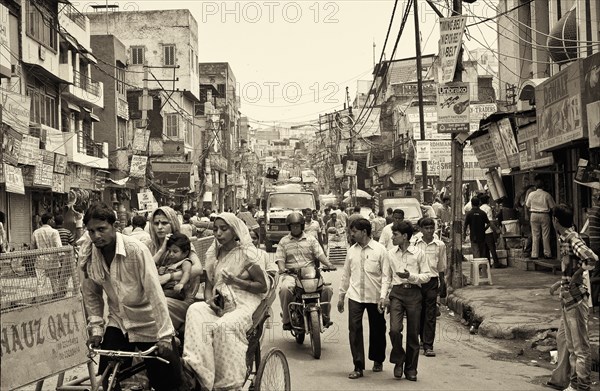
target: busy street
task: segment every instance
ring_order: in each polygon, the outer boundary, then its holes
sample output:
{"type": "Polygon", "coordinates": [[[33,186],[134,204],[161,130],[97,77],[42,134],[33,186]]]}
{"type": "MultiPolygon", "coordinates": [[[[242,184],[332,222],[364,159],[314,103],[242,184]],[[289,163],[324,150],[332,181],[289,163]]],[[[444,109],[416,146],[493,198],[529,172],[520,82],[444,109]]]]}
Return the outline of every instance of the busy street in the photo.
{"type": "Polygon", "coordinates": [[[254,1],[0,0],[0,391],[210,391],[413,390],[600,390],[600,0],[456,0],[254,1]]]}

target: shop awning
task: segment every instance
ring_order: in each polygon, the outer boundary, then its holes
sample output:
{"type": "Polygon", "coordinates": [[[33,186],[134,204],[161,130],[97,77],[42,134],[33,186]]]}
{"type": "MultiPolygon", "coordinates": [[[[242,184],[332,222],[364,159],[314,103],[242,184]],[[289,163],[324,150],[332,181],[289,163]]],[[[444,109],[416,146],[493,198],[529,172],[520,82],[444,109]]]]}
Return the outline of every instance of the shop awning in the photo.
{"type": "Polygon", "coordinates": [[[69,109],[73,111],[80,112],[80,107],[75,104],[69,102],[65,102],[67,103],[68,110],[69,109]]]}
{"type": "Polygon", "coordinates": [[[100,122],[100,118],[95,114],[93,113],[91,113],[89,114],[91,119],[92,119],[92,121],[96,122],[100,122]]]}

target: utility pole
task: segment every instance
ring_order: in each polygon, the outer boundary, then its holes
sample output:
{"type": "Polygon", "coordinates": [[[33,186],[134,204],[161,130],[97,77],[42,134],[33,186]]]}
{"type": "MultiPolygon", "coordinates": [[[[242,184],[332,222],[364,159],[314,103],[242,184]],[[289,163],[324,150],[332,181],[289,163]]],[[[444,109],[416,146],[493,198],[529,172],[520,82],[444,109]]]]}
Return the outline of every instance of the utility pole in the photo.
{"type": "MultiPolygon", "coordinates": [[[[416,53],[417,73],[418,96],[419,102],[420,139],[425,141],[425,126],[424,121],[423,98],[422,64],[422,59],[420,37],[418,6],[418,0],[413,0],[414,10],[415,36],[416,53]]],[[[421,161],[422,177],[422,181],[423,197],[427,188],[427,177],[428,173],[427,168],[427,161],[421,161]]]]}
{"type": "MultiPolygon", "coordinates": [[[[353,130],[355,125],[353,111],[352,113],[352,108],[350,105],[349,88],[350,87],[346,86],[346,99],[348,106],[348,110],[350,119],[349,130],[349,152],[347,161],[350,160],[354,161],[354,139],[353,130]]],[[[356,175],[349,175],[349,185],[350,199],[352,206],[356,206],[356,193],[355,189],[356,183],[356,175]]]]}
{"type": "MultiPolygon", "coordinates": [[[[462,207],[463,209],[462,196],[463,158],[463,148],[462,144],[456,141],[457,133],[452,133],[451,152],[452,188],[452,214],[453,218],[452,231],[452,249],[450,273],[452,278],[451,285],[454,289],[461,288],[463,284],[462,264],[463,222],[462,207]]],[[[459,51],[453,82],[458,82],[462,81],[462,69],[463,71],[462,59],[463,51],[461,47],[459,51]]],[[[462,0],[453,0],[453,9],[452,16],[462,15],[462,0]]]]}

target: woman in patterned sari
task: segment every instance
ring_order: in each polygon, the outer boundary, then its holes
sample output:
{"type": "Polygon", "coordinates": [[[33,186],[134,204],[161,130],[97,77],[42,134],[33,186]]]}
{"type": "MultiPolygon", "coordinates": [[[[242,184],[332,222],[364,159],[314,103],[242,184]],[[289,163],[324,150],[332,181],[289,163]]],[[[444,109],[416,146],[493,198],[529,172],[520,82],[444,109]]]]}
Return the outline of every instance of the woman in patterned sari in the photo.
{"type": "Polygon", "coordinates": [[[187,312],[183,359],[187,366],[193,370],[205,390],[222,390],[241,389],[246,376],[246,353],[248,346],[246,332],[252,327],[252,315],[258,306],[267,290],[266,273],[257,261],[258,253],[252,242],[248,229],[244,222],[231,213],[222,213],[215,219],[214,226],[215,243],[208,249],[206,260],[206,269],[205,302],[192,304],[187,312]]]}
{"type": "MultiPolygon", "coordinates": [[[[150,220],[150,225],[149,230],[152,241],[146,244],[150,250],[156,261],[158,256],[159,264],[163,256],[167,256],[169,252],[165,252],[163,244],[167,235],[180,232],[180,223],[176,213],[172,208],[163,205],[154,211],[150,220]]],[[[191,277],[189,285],[189,289],[185,292],[185,300],[180,300],[173,298],[167,298],[167,302],[169,311],[174,328],[178,330],[185,320],[189,306],[193,303],[200,284],[200,279],[199,277],[202,273],[202,265],[193,245],[192,244],[189,256],[192,263],[191,277]]],[[[180,270],[177,272],[159,275],[159,280],[162,286],[170,281],[179,281],[183,274],[180,270]]]]}

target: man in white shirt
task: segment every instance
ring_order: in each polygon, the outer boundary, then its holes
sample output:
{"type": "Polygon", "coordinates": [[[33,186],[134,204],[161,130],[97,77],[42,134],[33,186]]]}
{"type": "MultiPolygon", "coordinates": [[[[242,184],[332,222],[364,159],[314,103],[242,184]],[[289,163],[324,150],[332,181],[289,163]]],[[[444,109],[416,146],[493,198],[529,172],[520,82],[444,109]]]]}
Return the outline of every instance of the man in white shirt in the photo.
{"type": "Polygon", "coordinates": [[[393,211],[392,216],[392,222],[384,227],[381,234],[379,241],[382,244],[389,250],[395,247],[392,241],[393,234],[392,233],[392,228],[393,224],[401,222],[404,220],[404,211],[399,208],[393,211]]]}
{"type": "Polygon", "coordinates": [[[551,218],[550,213],[556,204],[552,196],[544,190],[544,183],[542,177],[538,175],[535,179],[536,190],[530,193],[527,197],[525,205],[528,209],[530,213],[530,220],[532,240],[532,244],[531,259],[537,259],[539,255],[539,246],[540,236],[542,236],[544,256],[547,259],[552,259],[552,254],[550,240],[551,218]]]}
{"type": "MultiPolygon", "coordinates": [[[[32,234],[31,249],[46,249],[63,247],[59,232],[51,226],[54,224],[53,214],[46,213],[41,216],[41,227],[35,230],[32,234]]],[[[54,254],[39,255],[35,265],[37,270],[47,270],[47,275],[50,281],[53,294],[57,297],[64,297],[64,285],[60,283],[61,261],[61,257],[58,253],[54,254]]]]}
{"type": "Polygon", "coordinates": [[[305,228],[304,230],[305,234],[310,235],[316,238],[322,247],[323,245],[322,234],[321,227],[318,221],[313,220],[312,209],[308,208],[304,210],[305,224],[305,228]]]}
{"type": "Polygon", "coordinates": [[[403,372],[408,381],[417,381],[417,369],[419,354],[419,331],[422,299],[421,285],[430,281],[431,271],[424,254],[417,248],[409,244],[413,231],[411,223],[403,221],[392,226],[394,248],[388,251],[388,256],[384,263],[379,305],[381,311],[389,306],[390,318],[390,338],[392,346],[390,361],[395,364],[393,377],[402,378],[403,372]],[[403,347],[403,319],[406,314],[406,351],[403,347]]]}
{"type": "Polygon", "coordinates": [[[354,370],[348,375],[350,379],[362,378],[365,367],[365,360],[362,319],[366,308],[369,321],[369,359],[374,361],[373,372],[382,372],[385,357],[386,343],[386,323],[383,311],[378,309],[378,301],[381,290],[383,262],[387,259],[387,251],[384,246],[371,238],[371,223],[362,217],[353,221],[350,227],[350,233],[355,243],[348,249],[341,279],[339,299],[337,307],[340,313],[344,312],[344,305],[345,297],[348,296],[348,317],[350,346],[354,364],[354,370]]]}
{"type": "Polygon", "coordinates": [[[420,338],[422,342],[425,356],[430,357],[435,357],[435,352],[433,349],[433,345],[435,338],[437,306],[437,298],[444,280],[447,263],[446,246],[441,240],[434,238],[435,222],[430,218],[423,218],[420,223],[420,231],[423,235],[416,241],[415,246],[424,253],[426,259],[431,271],[431,279],[426,283],[422,284],[421,288],[422,300],[420,330],[420,338]]]}

